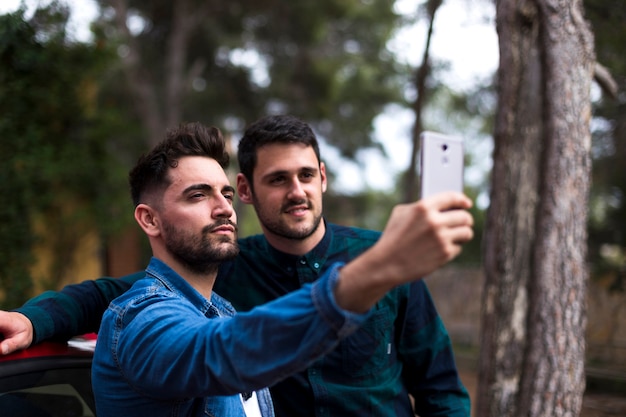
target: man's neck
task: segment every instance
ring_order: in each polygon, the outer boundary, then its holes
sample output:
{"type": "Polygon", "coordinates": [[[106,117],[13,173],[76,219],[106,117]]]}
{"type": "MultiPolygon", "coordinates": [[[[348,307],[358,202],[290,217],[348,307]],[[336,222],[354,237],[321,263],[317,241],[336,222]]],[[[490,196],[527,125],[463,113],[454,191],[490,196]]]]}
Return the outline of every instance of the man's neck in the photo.
{"type": "Polygon", "coordinates": [[[167,253],[161,253],[157,255],[155,251],[155,256],[170,267],[173,270],[177,273],[190,285],[204,297],[208,300],[211,298],[213,288],[217,274],[217,270],[211,273],[203,274],[192,271],[180,263],[174,258],[167,253]]]}
{"type": "Polygon", "coordinates": [[[213,273],[209,275],[203,275],[186,273],[185,275],[181,274],[182,277],[197,291],[204,297],[208,300],[210,300],[217,273],[213,273]]]}

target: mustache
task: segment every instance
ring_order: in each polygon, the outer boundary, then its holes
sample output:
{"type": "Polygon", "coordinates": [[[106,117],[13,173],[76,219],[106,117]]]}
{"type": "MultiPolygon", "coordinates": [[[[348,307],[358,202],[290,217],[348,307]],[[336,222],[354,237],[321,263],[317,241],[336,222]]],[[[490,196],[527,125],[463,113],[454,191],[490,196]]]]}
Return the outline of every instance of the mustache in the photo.
{"type": "Polygon", "coordinates": [[[232,226],[236,234],[238,232],[238,228],[237,224],[228,219],[222,219],[224,220],[219,220],[212,224],[206,226],[202,229],[203,234],[208,233],[210,233],[216,229],[225,225],[232,226]]]}
{"type": "Polygon", "coordinates": [[[307,209],[311,209],[312,207],[310,200],[306,199],[301,199],[303,200],[294,201],[290,201],[281,207],[282,211],[286,211],[292,208],[293,207],[305,205],[307,209]]]}

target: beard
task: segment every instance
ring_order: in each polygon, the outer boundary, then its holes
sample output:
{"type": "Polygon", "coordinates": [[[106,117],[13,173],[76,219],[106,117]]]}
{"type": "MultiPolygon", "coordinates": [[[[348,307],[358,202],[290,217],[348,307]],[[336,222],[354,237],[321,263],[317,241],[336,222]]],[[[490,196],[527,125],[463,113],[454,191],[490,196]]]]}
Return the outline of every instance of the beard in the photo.
{"type": "Polygon", "coordinates": [[[307,207],[313,215],[312,221],[308,222],[301,221],[295,225],[286,222],[282,220],[282,214],[292,206],[301,205],[306,201],[291,201],[281,207],[279,213],[273,214],[263,210],[257,199],[253,195],[253,204],[260,223],[270,232],[275,235],[285,238],[298,241],[304,240],[310,236],[318,229],[322,219],[322,213],[314,211],[310,201],[306,203],[307,207]]]}
{"type": "Polygon", "coordinates": [[[171,223],[164,223],[164,231],[166,232],[165,245],[167,249],[178,262],[194,273],[203,274],[208,274],[217,272],[219,265],[224,261],[232,259],[239,253],[239,249],[236,238],[237,226],[229,220],[221,220],[213,224],[204,227],[200,234],[192,234],[178,228],[171,223]],[[221,235],[215,236],[211,235],[212,230],[225,224],[232,225],[235,229],[235,237],[221,235]]]}

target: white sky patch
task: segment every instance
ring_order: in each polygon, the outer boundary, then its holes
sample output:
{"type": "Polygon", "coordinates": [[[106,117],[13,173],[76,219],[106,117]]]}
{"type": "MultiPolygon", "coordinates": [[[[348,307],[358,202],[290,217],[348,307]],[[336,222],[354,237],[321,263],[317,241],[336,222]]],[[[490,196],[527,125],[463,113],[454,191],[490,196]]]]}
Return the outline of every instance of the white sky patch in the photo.
{"type": "MultiPolygon", "coordinates": [[[[87,42],[93,39],[90,31],[89,24],[98,16],[98,8],[95,0],[69,0],[61,3],[72,5],[71,14],[67,27],[68,33],[72,39],[82,42],[87,42]]],[[[16,11],[22,3],[26,5],[26,17],[31,16],[34,10],[39,6],[45,6],[51,3],[53,0],[0,0],[0,14],[8,13],[16,11]]]]}
{"type": "Polygon", "coordinates": [[[266,87],[270,84],[271,80],[269,76],[269,71],[267,67],[267,63],[256,50],[238,48],[230,51],[230,61],[235,65],[245,67],[251,71],[252,81],[256,84],[262,87],[266,87]]]}
{"type": "MultiPolygon", "coordinates": [[[[460,89],[475,82],[477,78],[493,73],[497,68],[499,59],[498,42],[495,26],[495,7],[492,1],[482,0],[446,0],[436,13],[430,51],[432,58],[450,62],[451,68],[444,78],[451,88],[460,89]]],[[[400,29],[389,44],[389,49],[402,61],[410,64],[415,67],[421,63],[427,32],[427,22],[421,18],[416,24],[400,29]]],[[[399,13],[415,17],[420,0],[397,0],[394,6],[399,13]]]]}
{"type": "MultiPolygon", "coordinates": [[[[492,1],[482,0],[446,0],[437,12],[430,49],[431,55],[434,59],[448,61],[451,69],[437,76],[451,88],[462,91],[495,72],[499,63],[498,39],[495,27],[495,6],[492,1]]],[[[368,153],[367,161],[364,165],[368,167],[382,165],[383,169],[376,172],[372,169],[367,169],[366,176],[368,184],[371,188],[384,190],[393,187],[399,173],[404,172],[408,167],[411,150],[411,131],[414,121],[413,111],[396,106],[389,106],[375,121],[375,136],[383,145],[387,153],[387,158],[375,152],[368,153]]],[[[389,43],[388,47],[400,61],[416,67],[421,63],[427,32],[427,25],[425,19],[420,19],[416,24],[400,29],[389,43]]],[[[421,0],[397,0],[394,6],[397,12],[414,17],[421,0]]],[[[451,126],[442,126],[436,130],[464,137],[463,132],[455,132],[451,126]]]]}

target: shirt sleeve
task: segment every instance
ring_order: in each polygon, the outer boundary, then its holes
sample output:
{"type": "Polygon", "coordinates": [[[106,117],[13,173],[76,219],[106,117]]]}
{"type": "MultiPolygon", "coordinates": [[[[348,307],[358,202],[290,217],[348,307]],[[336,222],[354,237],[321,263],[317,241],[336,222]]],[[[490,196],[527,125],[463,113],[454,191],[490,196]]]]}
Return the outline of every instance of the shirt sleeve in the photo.
{"type": "Polygon", "coordinates": [[[67,285],[60,291],[47,291],[28,301],[21,307],[15,310],[25,315],[32,323],[34,332],[33,337],[33,344],[49,339],[61,341],[65,341],[77,335],[98,331],[103,314],[111,301],[129,289],[135,281],[146,276],[144,271],[118,278],[105,277],[76,284],[67,285]]]}
{"type": "MultiPolygon", "coordinates": [[[[100,337],[106,337],[102,346],[113,346],[111,352],[122,373],[136,390],[158,398],[199,397],[209,395],[230,395],[271,385],[298,371],[305,369],[314,361],[337,346],[340,340],[354,331],[367,319],[369,313],[357,314],[340,309],[334,301],[333,291],[338,274],[338,268],[332,268],[317,281],[271,302],[234,316],[202,319],[195,307],[175,296],[159,295],[150,290],[142,300],[134,299],[121,305],[112,305],[107,314],[100,337]],[[110,333],[112,325],[122,326],[110,333]],[[114,316],[119,313],[124,313],[121,320],[114,316]]],[[[109,354],[106,348],[101,352],[96,349],[96,359],[109,354]]]]}
{"type": "Polygon", "coordinates": [[[400,321],[400,339],[399,354],[404,365],[403,370],[403,376],[410,394],[414,397],[416,414],[425,417],[433,416],[470,417],[470,399],[467,391],[461,382],[456,365],[450,337],[437,311],[426,285],[423,281],[418,281],[409,285],[409,290],[406,309],[400,321]]]}

